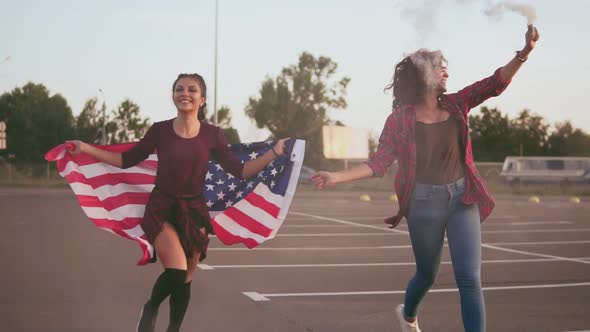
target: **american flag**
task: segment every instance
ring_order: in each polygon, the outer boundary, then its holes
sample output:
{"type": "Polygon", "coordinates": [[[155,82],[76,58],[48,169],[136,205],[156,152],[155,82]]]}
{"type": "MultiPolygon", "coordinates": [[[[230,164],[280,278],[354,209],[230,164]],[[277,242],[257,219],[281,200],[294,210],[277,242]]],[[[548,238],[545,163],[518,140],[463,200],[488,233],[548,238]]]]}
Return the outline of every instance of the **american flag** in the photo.
{"type": "MultiPolygon", "coordinates": [[[[249,248],[253,248],[275,236],[286,216],[296,189],[305,149],[305,141],[292,139],[286,142],[286,155],[276,159],[260,172],[248,179],[241,180],[225,172],[218,163],[210,160],[203,191],[216,235],[226,245],[242,243],[249,248]]],[[[157,157],[155,153],[136,166],[126,169],[118,168],[99,161],[85,154],[70,155],[66,150],[73,147],[61,144],[48,152],[44,157],[49,161],[56,161],[57,169],[60,175],[66,179],[88,218],[98,227],[139,243],[143,253],[138,265],[143,265],[153,259],[154,251],[140,226],[149,196],[154,187],[157,164],[157,157]]],[[[231,149],[243,163],[262,155],[275,144],[271,141],[266,142],[246,143],[231,145],[231,149]]],[[[105,150],[122,152],[131,148],[135,143],[95,146],[105,150]]]]}

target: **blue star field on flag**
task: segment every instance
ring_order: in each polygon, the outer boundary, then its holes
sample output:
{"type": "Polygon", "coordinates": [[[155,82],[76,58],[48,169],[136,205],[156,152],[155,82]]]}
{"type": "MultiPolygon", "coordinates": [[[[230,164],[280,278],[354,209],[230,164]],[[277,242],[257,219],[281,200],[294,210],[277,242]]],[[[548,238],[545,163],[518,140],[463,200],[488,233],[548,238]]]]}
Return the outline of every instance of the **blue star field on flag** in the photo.
{"type": "MultiPolygon", "coordinates": [[[[208,171],[205,177],[205,184],[204,193],[206,203],[210,211],[222,211],[228,208],[247,195],[262,181],[274,194],[284,195],[286,190],[291,172],[290,153],[295,140],[288,140],[285,145],[285,154],[274,160],[266,167],[261,171],[248,179],[242,180],[224,171],[222,167],[217,163],[213,161],[209,161],[208,171]]],[[[258,158],[268,151],[277,143],[273,141],[264,141],[266,142],[243,143],[230,145],[231,149],[239,160],[243,163],[258,158]]]]}

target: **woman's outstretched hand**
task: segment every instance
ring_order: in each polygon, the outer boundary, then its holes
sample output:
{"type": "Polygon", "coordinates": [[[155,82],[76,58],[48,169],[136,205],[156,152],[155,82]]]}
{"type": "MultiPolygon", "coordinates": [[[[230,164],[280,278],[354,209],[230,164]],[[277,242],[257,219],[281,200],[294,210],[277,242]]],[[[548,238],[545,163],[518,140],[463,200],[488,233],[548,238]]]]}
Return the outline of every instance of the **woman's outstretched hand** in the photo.
{"type": "Polygon", "coordinates": [[[285,143],[289,138],[284,138],[279,140],[278,140],[276,144],[274,145],[273,149],[275,153],[279,156],[280,156],[284,155],[286,150],[285,147],[285,143]]]}
{"type": "Polygon", "coordinates": [[[390,217],[384,220],[385,223],[389,225],[387,226],[390,228],[394,228],[402,221],[403,217],[402,215],[398,214],[397,215],[390,217]]]}
{"type": "Polygon", "coordinates": [[[73,147],[73,149],[67,149],[67,151],[71,154],[78,154],[82,152],[81,150],[81,146],[86,143],[79,140],[69,140],[65,142],[66,144],[74,146],[73,147]]]}
{"type": "Polygon", "coordinates": [[[319,189],[322,189],[327,186],[331,186],[335,184],[335,176],[333,173],[324,171],[320,171],[311,176],[311,180],[315,187],[319,189]]]}

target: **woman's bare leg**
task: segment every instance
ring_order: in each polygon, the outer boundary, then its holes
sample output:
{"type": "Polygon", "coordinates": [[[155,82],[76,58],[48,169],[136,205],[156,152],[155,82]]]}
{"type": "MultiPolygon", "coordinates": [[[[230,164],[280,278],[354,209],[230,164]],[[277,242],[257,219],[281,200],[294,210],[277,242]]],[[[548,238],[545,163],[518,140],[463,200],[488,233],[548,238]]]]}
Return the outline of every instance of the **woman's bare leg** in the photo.
{"type": "MultiPolygon", "coordinates": [[[[164,268],[164,272],[160,275],[154,284],[150,298],[144,306],[138,326],[138,331],[143,332],[151,332],[154,330],[158,309],[165,298],[172,294],[181,294],[186,287],[185,281],[187,277],[187,261],[186,256],[180,242],[178,235],[173,227],[169,223],[164,223],[162,230],[157,236],[154,242],[154,246],[161,262],[164,268]]],[[[171,300],[171,312],[173,306],[171,300]]],[[[184,316],[185,306],[182,316],[184,316]]]]}
{"type": "Polygon", "coordinates": [[[156,237],[154,244],[157,253],[161,263],[165,269],[172,269],[187,270],[187,260],[178,235],[173,227],[168,223],[164,223],[162,230],[156,237]]]}

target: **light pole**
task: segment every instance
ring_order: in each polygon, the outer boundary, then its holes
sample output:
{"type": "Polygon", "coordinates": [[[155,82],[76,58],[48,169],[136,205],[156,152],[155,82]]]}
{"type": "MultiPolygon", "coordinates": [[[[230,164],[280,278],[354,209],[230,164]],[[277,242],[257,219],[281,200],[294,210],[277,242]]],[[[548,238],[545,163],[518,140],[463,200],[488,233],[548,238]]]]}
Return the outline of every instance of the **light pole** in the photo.
{"type": "Polygon", "coordinates": [[[214,59],[214,106],[213,104],[214,110],[214,125],[218,125],[217,102],[217,84],[218,86],[217,72],[218,64],[217,66],[218,48],[218,0],[215,0],[215,36],[214,59]]]}
{"type": "Polygon", "coordinates": [[[103,105],[102,110],[103,114],[102,129],[102,136],[101,143],[102,145],[106,145],[106,99],[102,90],[101,88],[98,89],[101,94],[103,98],[103,105]]]}

